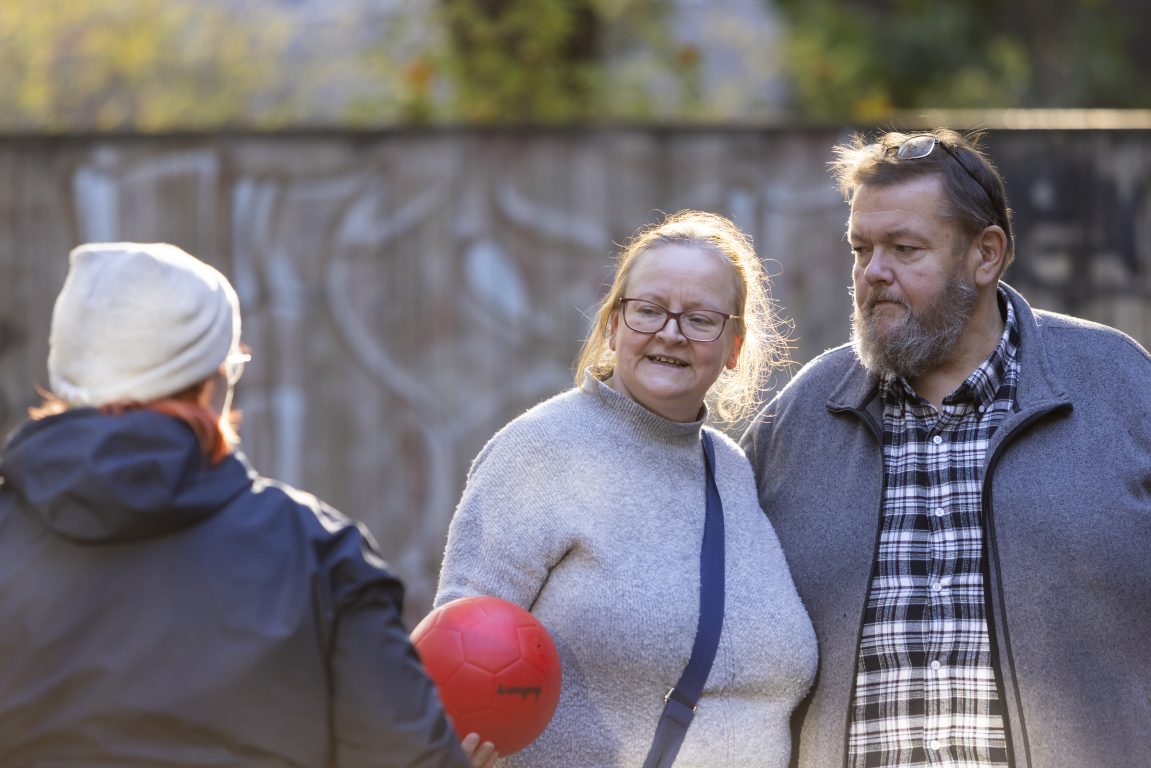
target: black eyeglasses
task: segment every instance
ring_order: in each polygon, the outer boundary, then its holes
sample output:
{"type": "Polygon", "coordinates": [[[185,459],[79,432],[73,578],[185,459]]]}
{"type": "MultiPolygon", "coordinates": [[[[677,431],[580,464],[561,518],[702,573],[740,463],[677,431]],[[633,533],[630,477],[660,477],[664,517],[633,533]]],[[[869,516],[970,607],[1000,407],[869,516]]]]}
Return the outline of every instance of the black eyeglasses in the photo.
{"type": "Polygon", "coordinates": [[[739,319],[739,315],[732,315],[714,310],[696,309],[672,312],[654,302],[633,298],[621,298],[618,303],[622,306],[623,319],[628,328],[638,333],[653,334],[663,329],[669,320],[676,320],[681,334],[687,339],[700,342],[710,342],[718,339],[722,334],[728,319],[739,319]]]}
{"type": "Polygon", "coordinates": [[[947,146],[945,142],[930,134],[921,134],[912,137],[895,147],[887,147],[885,151],[889,152],[894,148],[896,157],[901,160],[912,160],[919,159],[929,156],[937,145],[942,147],[979,186],[986,194],[993,210],[998,211],[995,194],[969,167],[963,160],[960,155],[947,146]]]}

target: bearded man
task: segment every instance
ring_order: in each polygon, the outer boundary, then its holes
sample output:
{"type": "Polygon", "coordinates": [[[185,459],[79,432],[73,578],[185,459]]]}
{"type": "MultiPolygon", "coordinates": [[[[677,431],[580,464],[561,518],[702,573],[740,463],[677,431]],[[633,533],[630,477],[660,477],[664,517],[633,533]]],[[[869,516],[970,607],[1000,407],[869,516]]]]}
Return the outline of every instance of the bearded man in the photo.
{"type": "Polygon", "coordinates": [[[760,499],[778,534],[819,638],[821,662],[816,686],[795,715],[795,764],[801,768],[948,766],[952,768],[1129,768],[1151,756],[1151,503],[1151,356],[1129,336],[1098,324],[1034,309],[1001,278],[1014,256],[1010,214],[1000,175],[979,147],[978,137],[942,129],[919,134],[888,133],[871,142],[860,136],[835,150],[832,171],[850,206],[847,238],[854,256],[852,341],[806,365],[758,416],[741,441],[755,469],[760,499]]]}

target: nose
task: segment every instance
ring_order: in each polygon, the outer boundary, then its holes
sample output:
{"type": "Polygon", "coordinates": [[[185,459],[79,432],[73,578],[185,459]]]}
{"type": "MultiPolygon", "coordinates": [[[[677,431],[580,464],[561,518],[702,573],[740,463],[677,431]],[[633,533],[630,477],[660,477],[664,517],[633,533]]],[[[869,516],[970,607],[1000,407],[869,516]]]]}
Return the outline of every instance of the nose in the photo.
{"type": "Polygon", "coordinates": [[[894,280],[889,257],[884,249],[877,247],[872,252],[866,264],[859,267],[863,278],[868,284],[889,284],[894,280]]]}
{"type": "Polygon", "coordinates": [[[686,338],[682,333],[679,326],[679,318],[674,318],[669,315],[661,329],[654,334],[663,341],[670,343],[677,343],[682,341],[686,341],[686,338]]]}

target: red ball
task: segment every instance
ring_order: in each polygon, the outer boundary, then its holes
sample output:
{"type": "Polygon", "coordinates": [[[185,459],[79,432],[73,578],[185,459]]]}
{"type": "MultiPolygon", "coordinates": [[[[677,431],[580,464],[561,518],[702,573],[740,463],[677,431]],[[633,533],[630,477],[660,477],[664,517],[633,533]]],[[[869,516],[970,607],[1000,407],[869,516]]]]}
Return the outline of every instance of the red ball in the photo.
{"type": "Polygon", "coordinates": [[[410,637],[438,691],[446,711],[460,737],[476,731],[485,741],[491,741],[502,756],[524,749],[544,731],[558,704],[562,678],[560,658],[552,638],[542,624],[529,612],[508,601],[487,595],[456,599],[434,610],[417,625],[410,637]]]}

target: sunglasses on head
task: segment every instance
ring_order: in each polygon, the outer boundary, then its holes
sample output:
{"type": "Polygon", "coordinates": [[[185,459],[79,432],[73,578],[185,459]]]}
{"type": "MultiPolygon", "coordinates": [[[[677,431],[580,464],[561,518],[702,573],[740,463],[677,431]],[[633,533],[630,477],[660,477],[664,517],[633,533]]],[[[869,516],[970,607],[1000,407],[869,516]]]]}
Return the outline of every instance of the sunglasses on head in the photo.
{"type": "Polygon", "coordinates": [[[912,137],[895,146],[886,148],[885,152],[894,152],[897,159],[902,160],[912,160],[924,158],[930,155],[937,146],[942,147],[977,184],[986,194],[993,210],[997,210],[996,197],[988,186],[971,169],[963,160],[959,153],[950,148],[945,142],[930,134],[921,134],[912,137]]]}

